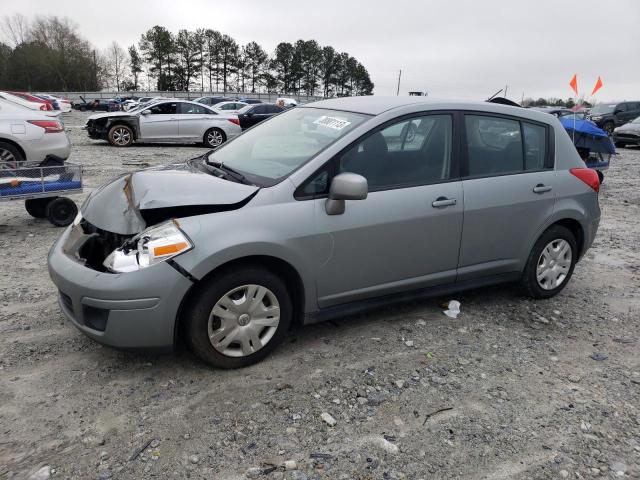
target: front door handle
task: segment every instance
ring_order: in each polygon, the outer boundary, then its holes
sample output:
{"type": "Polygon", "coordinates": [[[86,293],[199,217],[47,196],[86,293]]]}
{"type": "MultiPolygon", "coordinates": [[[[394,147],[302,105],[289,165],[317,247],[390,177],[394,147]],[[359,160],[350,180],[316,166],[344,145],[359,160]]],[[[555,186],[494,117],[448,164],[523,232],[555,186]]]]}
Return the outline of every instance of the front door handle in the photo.
{"type": "Polygon", "coordinates": [[[434,201],[432,203],[432,207],[437,208],[445,207],[450,206],[456,205],[457,201],[455,198],[449,198],[445,197],[441,196],[443,197],[439,197],[434,201]]]}
{"type": "Polygon", "coordinates": [[[536,193],[544,193],[552,190],[552,188],[551,186],[547,186],[543,184],[538,184],[533,188],[533,192],[536,193]]]}

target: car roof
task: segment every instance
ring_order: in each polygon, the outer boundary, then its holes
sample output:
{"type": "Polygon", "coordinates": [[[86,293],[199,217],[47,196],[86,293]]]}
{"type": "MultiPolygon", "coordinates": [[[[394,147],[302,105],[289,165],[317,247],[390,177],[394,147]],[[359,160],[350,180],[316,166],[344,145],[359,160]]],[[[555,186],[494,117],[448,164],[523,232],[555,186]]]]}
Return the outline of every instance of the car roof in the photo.
{"type": "Polygon", "coordinates": [[[549,123],[551,118],[547,113],[525,108],[480,101],[469,101],[438,99],[430,97],[406,96],[385,97],[379,96],[360,96],[358,97],[344,97],[313,102],[307,104],[300,108],[322,108],[346,111],[371,115],[379,115],[390,110],[403,107],[424,105],[428,111],[440,109],[445,110],[468,110],[509,115],[532,119],[540,122],[549,123]]]}

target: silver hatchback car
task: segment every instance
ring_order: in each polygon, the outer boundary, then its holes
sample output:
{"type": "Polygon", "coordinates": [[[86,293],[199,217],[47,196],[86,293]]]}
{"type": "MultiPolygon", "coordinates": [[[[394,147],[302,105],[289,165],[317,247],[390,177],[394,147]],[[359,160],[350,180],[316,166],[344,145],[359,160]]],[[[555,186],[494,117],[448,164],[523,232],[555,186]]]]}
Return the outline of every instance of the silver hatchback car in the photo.
{"type": "Polygon", "coordinates": [[[197,356],[214,366],[230,368],[249,365],[265,357],[283,338],[292,322],[311,323],[419,295],[435,295],[502,282],[519,282],[533,298],[549,298],[562,290],[596,234],[600,217],[597,173],[586,168],[558,119],[544,113],[486,103],[455,103],[414,98],[356,97],[315,102],[277,115],[214,151],[184,163],[127,174],[93,191],[82,207],[81,214],[50,250],[48,262],[63,312],[76,327],[98,342],[121,348],[166,348],[182,337],[197,356]]]}

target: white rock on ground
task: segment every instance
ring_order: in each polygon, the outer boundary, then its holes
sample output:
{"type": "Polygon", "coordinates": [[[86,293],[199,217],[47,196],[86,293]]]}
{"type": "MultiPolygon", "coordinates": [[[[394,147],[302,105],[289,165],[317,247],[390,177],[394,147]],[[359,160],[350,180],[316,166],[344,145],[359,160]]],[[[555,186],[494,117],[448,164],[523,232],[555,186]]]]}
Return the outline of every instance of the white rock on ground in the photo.
{"type": "Polygon", "coordinates": [[[321,419],[330,426],[334,427],[337,423],[337,422],[329,413],[325,412],[324,411],[321,415],[321,419]]]}

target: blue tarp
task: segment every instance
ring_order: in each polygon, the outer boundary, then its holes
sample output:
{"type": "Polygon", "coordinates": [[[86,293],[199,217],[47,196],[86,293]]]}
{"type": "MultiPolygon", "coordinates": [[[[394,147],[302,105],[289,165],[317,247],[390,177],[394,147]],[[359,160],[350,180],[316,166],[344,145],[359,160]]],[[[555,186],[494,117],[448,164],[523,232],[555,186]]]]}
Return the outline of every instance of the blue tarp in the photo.
{"type": "Polygon", "coordinates": [[[571,138],[576,148],[582,148],[587,149],[591,152],[598,153],[615,154],[615,148],[613,143],[607,133],[588,120],[561,119],[559,120],[571,138]]]}
{"type": "Polygon", "coordinates": [[[45,181],[44,183],[40,181],[28,181],[22,182],[16,187],[7,184],[0,187],[0,197],[6,197],[38,193],[75,190],[80,190],[82,186],[80,181],[69,181],[60,180],[56,181],[45,181]]]}

